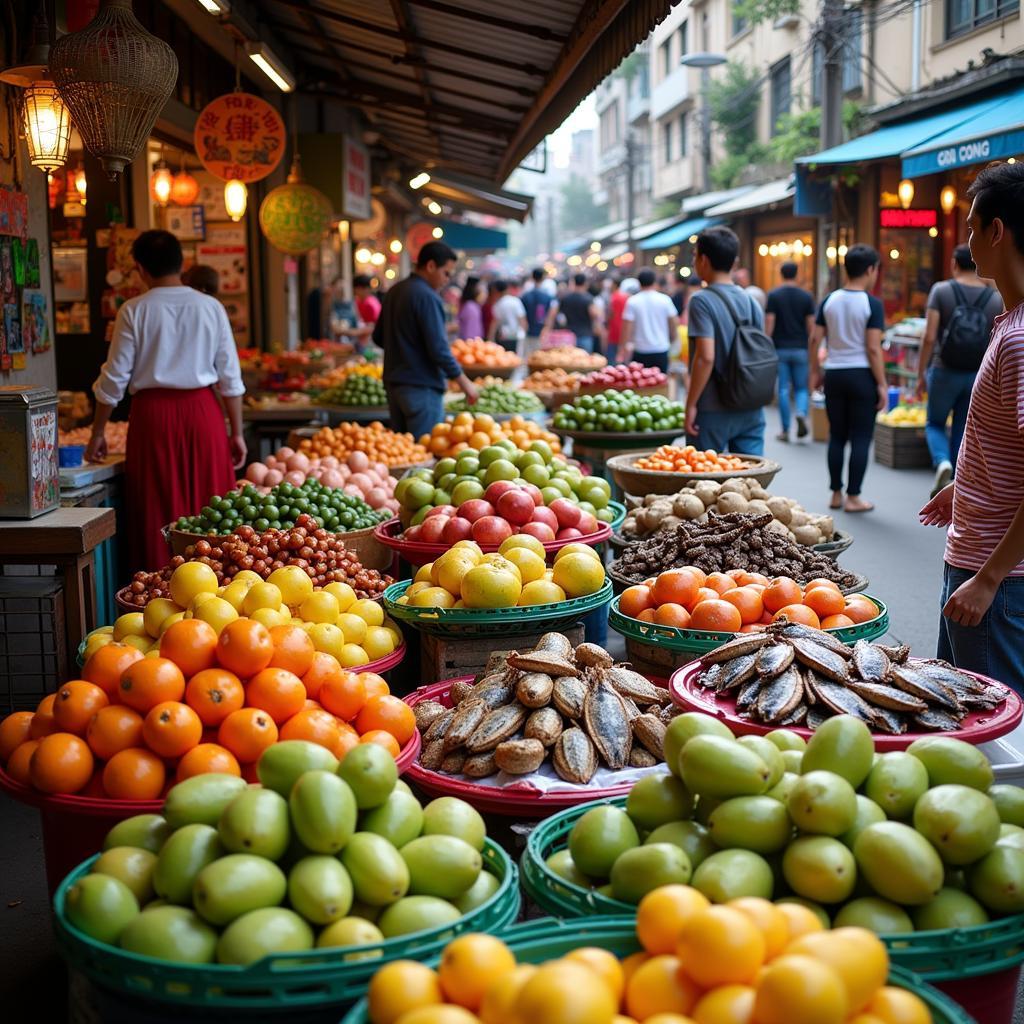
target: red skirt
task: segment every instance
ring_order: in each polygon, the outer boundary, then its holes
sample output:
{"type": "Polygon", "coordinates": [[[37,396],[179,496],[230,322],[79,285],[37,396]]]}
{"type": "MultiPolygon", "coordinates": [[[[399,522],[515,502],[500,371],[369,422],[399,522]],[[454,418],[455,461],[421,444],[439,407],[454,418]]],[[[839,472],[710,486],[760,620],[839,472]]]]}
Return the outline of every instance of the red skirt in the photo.
{"type": "Polygon", "coordinates": [[[233,488],[236,478],[231,459],[223,411],[212,389],[179,390],[158,388],[138,391],[132,398],[125,466],[128,547],[131,571],[159,569],[170,561],[170,549],[161,534],[161,528],[184,515],[196,515],[213,495],[222,495],[233,488]]]}

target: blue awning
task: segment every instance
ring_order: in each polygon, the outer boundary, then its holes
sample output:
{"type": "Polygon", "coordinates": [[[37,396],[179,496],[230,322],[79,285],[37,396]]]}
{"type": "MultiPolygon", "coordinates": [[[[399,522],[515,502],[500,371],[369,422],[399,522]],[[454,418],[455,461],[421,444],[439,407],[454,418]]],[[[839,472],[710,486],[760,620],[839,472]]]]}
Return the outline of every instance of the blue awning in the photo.
{"type": "Polygon", "coordinates": [[[945,171],[955,168],[1024,154],[1024,87],[1019,87],[1010,94],[991,98],[985,102],[985,109],[972,114],[969,119],[935,137],[902,153],[902,174],[909,178],[945,171]]]}
{"type": "Polygon", "coordinates": [[[457,221],[442,220],[438,222],[443,231],[442,240],[456,250],[476,252],[489,252],[508,248],[508,236],[506,232],[457,221]]]}
{"type": "Polygon", "coordinates": [[[700,217],[677,224],[657,234],[642,241],[640,247],[644,250],[652,250],[666,248],[680,244],[703,230],[720,222],[717,218],[700,217]]]}

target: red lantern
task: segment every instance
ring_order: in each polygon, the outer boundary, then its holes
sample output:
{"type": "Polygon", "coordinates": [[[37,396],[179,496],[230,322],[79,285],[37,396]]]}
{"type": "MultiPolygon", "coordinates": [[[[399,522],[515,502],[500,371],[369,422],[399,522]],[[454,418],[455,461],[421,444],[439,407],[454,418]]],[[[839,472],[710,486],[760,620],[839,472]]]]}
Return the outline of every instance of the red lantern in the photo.
{"type": "Polygon", "coordinates": [[[200,187],[198,181],[183,168],[173,179],[171,187],[171,200],[176,205],[184,207],[193,205],[199,193],[200,187]]]}

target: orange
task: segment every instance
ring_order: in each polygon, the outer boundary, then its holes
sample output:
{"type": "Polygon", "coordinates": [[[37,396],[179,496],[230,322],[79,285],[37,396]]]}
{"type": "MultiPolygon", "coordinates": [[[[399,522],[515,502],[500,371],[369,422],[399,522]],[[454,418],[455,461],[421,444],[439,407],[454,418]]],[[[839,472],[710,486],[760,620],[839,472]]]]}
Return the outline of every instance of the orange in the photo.
{"type": "Polygon", "coordinates": [[[218,638],[217,651],[217,659],[221,666],[233,672],[242,679],[248,679],[268,666],[274,653],[274,646],[269,631],[261,624],[251,619],[239,618],[226,625],[218,638]]]}
{"type": "Polygon", "coordinates": [[[527,979],[515,1001],[513,1020],[520,1024],[611,1024],[617,1008],[606,986],[597,982],[592,971],[577,963],[562,959],[543,964],[527,979]]]}
{"type": "Polygon", "coordinates": [[[764,612],[764,607],[762,597],[757,591],[742,586],[725,593],[722,598],[725,602],[733,605],[739,611],[744,625],[758,623],[764,612]]]}
{"type": "Polygon", "coordinates": [[[85,738],[90,748],[96,757],[104,761],[108,760],[121,750],[142,745],[143,718],[138,712],[121,705],[109,705],[100,709],[93,716],[86,729],[85,738]]]}
{"type": "Polygon", "coordinates": [[[91,779],[94,763],[93,755],[87,744],[77,736],[66,732],[56,732],[42,738],[32,754],[29,766],[29,774],[32,785],[43,792],[54,794],[73,794],[85,787],[91,779]]]}
{"type": "Polygon", "coordinates": [[[372,977],[367,991],[368,1015],[372,1024],[395,1024],[405,1013],[422,1007],[442,1005],[444,998],[437,974],[425,965],[409,960],[396,960],[382,966],[372,977]]]}
{"type": "Polygon", "coordinates": [[[494,984],[489,987],[482,1000],[478,1012],[479,1019],[485,1024],[507,1024],[512,1019],[515,1003],[524,985],[537,972],[537,966],[530,964],[520,964],[511,973],[505,974],[494,984]]]}
{"type": "Polygon", "coordinates": [[[674,603],[667,603],[659,606],[654,612],[653,620],[656,624],[680,628],[688,628],[691,618],[690,613],[682,605],[674,603]]]}
{"type": "Polygon", "coordinates": [[[704,601],[714,600],[718,600],[721,596],[719,592],[709,587],[700,587],[698,590],[694,600],[688,608],[692,613],[694,607],[698,604],[704,601]]]}
{"type": "Polygon", "coordinates": [[[302,679],[308,698],[319,699],[318,695],[323,684],[326,680],[339,674],[342,670],[339,663],[332,655],[322,652],[315,652],[310,667],[302,675],[302,679]]]}
{"type": "Polygon", "coordinates": [[[15,749],[30,738],[29,733],[33,716],[33,712],[25,711],[18,711],[9,715],[0,722],[0,761],[6,762],[15,749]]]}
{"type": "Polygon", "coordinates": [[[225,748],[215,743],[204,742],[197,745],[183,755],[178,764],[176,774],[176,781],[180,782],[195,775],[210,773],[218,773],[240,775],[239,763],[233,754],[225,748]]]}
{"type": "Polygon", "coordinates": [[[265,668],[252,677],[245,688],[246,704],[250,707],[259,708],[268,712],[278,726],[301,710],[306,698],[306,691],[300,678],[288,670],[279,668],[265,668]]]}
{"type": "Polygon", "coordinates": [[[736,588],[737,584],[735,580],[723,573],[713,572],[706,577],[703,587],[711,589],[720,595],[732,589],[736,588]]]}
{"type": "Polygon", "coordinates": [[[647,608],[640,612],[637,618],[640,621],[652,623],[655,621],[655,609],[651,608],[647,608]]]}
{"type": "Polygon", "coordinates": [[[622,614],[636,619],[644,609],[654,607],[654,599],[652,595],[651,588],[644,585],[634,585],[625,589],[619,597],[619,609],[622,614]]]}
{"type": "Polygon", "coordinates": [[[367,700],[365,684],[356,673],[341,670],[338,665],[337,673],[325,679],[319,690],[317,698],[324,708],[342,720],[349,721],[357,717],[367,700]]]}
{"type": "Polygon", "coordinates": [[[599,947],[580,947],[567,954],[565,959],[569,961],[579,963],[591,970],[605,983],[617,1004],[621,1001],[625,987],[625,977],[622,965],[617,957],[608,951],[599,947]]]}
{"type": "Polygon", "coordinates": [[[102,708],[109,704],[109,697],[102,688],[95,684],[81,680],[73,680],[63,685],[58,691],[53,708],[54,723],[58,730],[79,735],[83,735],[93,715],[102,708]]]}
{"type": "Polygon", "coordinates": [[[103,771],[103,787],[109,798],[138,801],[158,799],[163,789],[165,780],[165,769],[163,761],[151,751],[141,748],[128,748],[117,753],[108,761],[103,771]]]}
{"type": "Polygon", "coordinates": [[[360,743],[360,739],[359,735],[354,728],[347,723],[341,722],[336,720],[338,725],[338,734],[334,745],[331,749],[335,756],[339,761],[344,759],[345,754],[360,743]]]}
{"type": "Polygon", "coordinates": [[[141,651],[127,644],[113,643],[101,647],[87,660],[82,672],[82,679],[97,684],[112,698],[117,693],[122,674],[128,666],[144,657],[141,651]]]}
{"type": "Polygon", "coordinates": [[[854,621],[847,614],[834,614],[821,619],[821,629],[834,629],[845,628],[855,625],[854,621]]]}
{"type": "Polygon", "coordinates": [[[687,606],[694,598],[701,585],[695,575],[686,568],[671,569],[661,573],[657,578],[651,593],[655,606],[667,603],[672,603],[687,606]]]}
{"type": "Polygon", "coordinates": [[[753,573],[744,571],[738,581],[740,586],[748,586],[754,584],[766,587],[770,581],[768,577],[760,573],[753,573]]]}
{"type": "Polygon", "coordinates": [[[818,586],[805,592],[803,603],[807,607],[811,609],[821,618],[842,613],[845,607],[845,598],[839,590],[823,586],[818,586]]]}
{"type": "Polygon", "coordinates": [[[160,703],[151,709],[144,720],[143,737],[146,743],[153,752],[165,758],[178,758],[200,742],[202,734],[202,723],[197,713],[186,704],[172,701],[160,703]]]}
{"type": "Polygon", "coordinates": [[[118,694],[122,703],[144,714],[157,705],[166,701],[180,701],[185,691],[185,680],[181,670],[175,663],[164,657],[145,658],[135,662],[123,673],[118,694]]]}
{"type": "Polygon", "coordinates": [[[812,609],[801,604],[790,604],[778,609],[773,616],[773,621],[785,620],[791,622],[804,624],[816,628],[820,628],[820,621],[818,616],[812,609]]]}
{"type": "Polygon", "coordinates": [[[232,673],[220,668],[210,668],[196,673],[188,682],[185,693],[185,701],[198,715],[204,726],[217,726],[232,712],[244,706],[245,690],[240,680],[232,673]]]}
{"type": "Polygon", "coordinates": [[[691,614],[689,629],[706,630],[718,632],[737,632],[743,624],[741,613],[735,606],[720,599],[702,601],[696,605],[691,614]]]}
{"type": "Polygon", "coordinates": [[[847,996],[839,975],[828,965],[810,957],[787,954],[778,958],[767,966],[758,980],[753,1019],[756,1024],[841,1024],[846,1018],[848,1010],[847,996]]]}
{"type": "Polygon", "coordinates": [[[357,674],[359,679],[363,684],[368,700],[372,697],[385,695],[390,693],[390,689],[388,684],[382,676],[373,672],[361,672],[357,674]]]}
{"type": "Polygon", "coordinates": [[[752,1021],[756,995],[755,989],[745,985],[725,985],[707,993],[698,1001],[691,1014],[695,1024],[748,1024],[752,1021]]]}
{"type": "Polygon", "coordinates": [[[512,973],[516,966],[516,959],[504,942],[493,936],[476,933],[461,935],[449,943],[443,952],[438,969],[438,976],[442,990],[447,1000],[475,1012],[478,1008],[488,988],[504,976],[512,973]]]}
{"type": "Polygon", "coordinates": [[[788,605],[801,603],[802,597],[802,591],[798,584],[788,577],[776,577],[769,583],[762,596],[766,611],[775,612],[788,605]]]}
{"type": "Polygon", "coordinates": [[[230,714],[220,725],[217,736],[219,744],[231,752],[242,763],[255,762],[265,749],[278,740],[278,729],[271,716],[266,712],[256,708],[243,708],[230,714]]]}
{"type": "Polygon", "coordinates": [[[643,1020],[657,1013],[689,1014],[699,997],[701,991],[684,972],[679,957],[670,955],[656,955],[637,968],[626,985],[625,1010],[636,1019],[643,1020]]]}
{"type": "Polygon", "coordinates": [[[869,621],[879,616],[879,608],[873,601],[861,594],[856,594],[847,599],[844,613],[857,624],[869,621]]]}
{"type": "Polygon", "coordinates": [[[400,756],[401,750],[400,746],[395,738],[390,732],[383,730],[371,730],[361,735],[359,743],[375,743],[382,746],[389,751],[396,760],[400,756]]]}
{"type": "Polygon", "coordinates": [[[54,716],[54,707],[56,700],[56,694],[50,694],[43,698],[33,715],[29,730],[30,739],[41,739],[45,736],[57,731],[54,716]]]}
{"type": "Polygon", "coordinates": [[[648,953],[657,954],[675,953],[683,924],[696,913],[710,907],[708,899],[698,890],[686,885],[673,884],[657,888],[643,897],[638,906],[637,913],[636,931],[641,944],[648,953]]]}
{"type": "Polygon", "coordinates": [[[818,577],[811,580],[803,587],[805,594],[810,590],[820,587],[826,587],[833,590],[841,592],[839,586],[835,581],[825,578],[818,577]]]}
{"type": "Polygon", "coordinates": [[[868,1004],[867,1010],[887,1024],[930,1024],[932,1018],[930,1012],[917,996],[912,993],[900,988],[884,986],[874,995],[868,1004]]]}
{"type": "Polygon", "coordinates": [[[7,761],[5,770],[8,775],[17,782],[27,786],[31,784],[30,773],[30,764],[32,755],[41,741],[37,740],[26,740],[13,750],[7,761]]]}
{"type": "Polygon", "coordinates": [[[337,719],[327,711],[320,708],[299,710],[281,726],[279,733],[280,740],[300,739],[316,743],[333,751],[339,742],[339,724],[337,719]]]}
{"type": "Polygon", "coordinates": [[[369,698],[359,713],[355,723],[357,731],[362,734],[378,730],[389,732],[398,742],[400,746],[408,742],[416,731],[415,716],[410,706],[400,699],[391,695],[383,695],[369,698]]]}
{"type": "Polygon", "coordinates": [[[270,634],[274,647],[274,651],[269,667],[283,668],[302,678],[312,665],[316,651],[311,639],[304,629],[290,624],[271,627],[270,634]]]}
{"type": "Polygon", "coordinates": [[[169,627],[162,635],[160,641],[160,652],[162,657],[168,658],[177,664],[187,678],[216,664],[217,634],[212,625],[198,618],[180,620],[169,627]]]}
{"type": "Polygon", "coordinates": [[[765,959],[769,961],[783,951],[791,940],[788,919],[779,906],[765,899],[754,897],[742,897],[730,901],[727,905],[745,914],[760,931],[765,941],[765,959]]]}
{"type": "Polygon", "coordinates": [[[795,954],[808,956],[827,964],[834,969],[841,979],[846,990],[849,1010],[855,1012],[865,1008],[873,995],[885,984],[889,969],[888,953],[882,941],[873,933],[861,928],[847,927],[808,934],[789,944],[785,955],[795,954]]]}
{"type": "Polygon", "coordinates": [[[640,951],[624,958],[621,962],[623,973],[624,983],[628,984],[629,980],[638,968],[649,959],[649,954],[644,951],[640,951]]]}
{"type": "Polygon", "coordinates": [[[766,944],[761,932],[746,914],[727,906],[712,906],[689,917],[683,924],[680,934],[678,952],[685,973],[700,987],[709,988],[726,984],[751,984],[765,961],[766,944]]]}
{"type": "Polygon", "coordinates": [[[702,587],[706,586],[707,574],[698,567],[690,565],[681,567],[692,573],[697,578],[698,586],[702,587]]]}
{"type": "Polygon", "coordinates": [[[776,904],[777,908],[784,916],[787,922],[789,941],[793,941],[803,935],[823,931],[823,926],[818,916],[811,910],[802,904],[783,900],[776,904]]]}

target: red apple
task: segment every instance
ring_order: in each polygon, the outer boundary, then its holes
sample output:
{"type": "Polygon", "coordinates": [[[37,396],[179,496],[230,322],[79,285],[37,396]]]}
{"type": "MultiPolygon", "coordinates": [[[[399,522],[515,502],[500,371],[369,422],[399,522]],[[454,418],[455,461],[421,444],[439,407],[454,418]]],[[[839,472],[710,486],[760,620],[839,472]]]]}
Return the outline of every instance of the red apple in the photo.
{"type": "Polygon", "coordinates": [[[480,545],[497,546],[513,534],[512,528],[506,520],[497,516],[490,515],[479,518],[472,524],[472,539],[480,545]]]}
{"type": "Polygon", "coordinates": [[[457,515],[467,520],[471,523],[475,523],[479,519],[485,516],[494,516],[494,508],[489,501],[482,499],[471,499],[462,503],[457,510],[457,515]]]}
{"type": "Polygon", "coordinates": [[[496,507],[497,514],[516,526],[522,525],[530,521],[536,507],[532,498],[528,493],[521,489],[516,488],[505,492],[499,497],[496,507]]]}
{"type": "Polygon", "coordinates": [[[498,500],[504,493],[517,488],[517,483],[507,480],[498,480],[489,485],[486,489],[483,498],[495,506],[498,500]]]}
{"type": "Polygon", "coordinates": [[[449,544],[453,544],[458,541],[471,538],[473,524],[466,519],[458,516],[455,516],[447,520],[442,535],[442,541],[449,544]]]}
{"type": "Polygon", "coordinates": [[[584,535],[576,527],[564,527],[559,529],[556,535],[556,539],[559,541],[569,541],[576,540],[584,535]]]}
{"type": "Polygon", "coordinates": [[[557,498],[548,506],[555,515],[560,527],[577,527],[582,514],[580,508],[566,498],[557,498]]]}
{"type": "Polygon", "coordinates": [[[531,522],[546,524],[551,529],[552,535],[558,529],[559,523],[556,515],[551,509],[545,506],[538,506],[534,510],[531,522]]]}
{"type": "Polygon", "coordinates": [[[590,534],[596,532],[600,527],[600,523],[592,513],[581,510],[581,518],[576,528],[584,535],[590,534]]]}
{"type": "Polygon", "coordinates": [[[519,533],[535,537],[543,543],[553,541],[557,538],[554,531],[547,523],[542,522],[532,521],[521,527],[519,533]]]}
{"type": "Polygon", "coordinates": [[[436,544],[442,541],[443,534],[450,519],[444,516],[427,516],[424,520],[420,527],[421,531],[419,539],[427,543],[436,544]]]}
{"type": "Polygon", "coordinates": [[[543,497],[540,488],[532,484],[524,483],[520,488],[529,494],[532,499],[534,506],[539,506],[543,505],[543,497]]]}
{"type": "Polygon", "coordinates": [[[416,525],[410,527],[404,531],[404,539],[410,541],[421,541],[422,525],[416,525]]]}
{"type": "Polygon", "coordinates": [[[424,521],[429,518],[440,515],[447,517],[455,515],[456,511],[455,507],[450,504],[434,506],[425,516],[424,521]]]}

